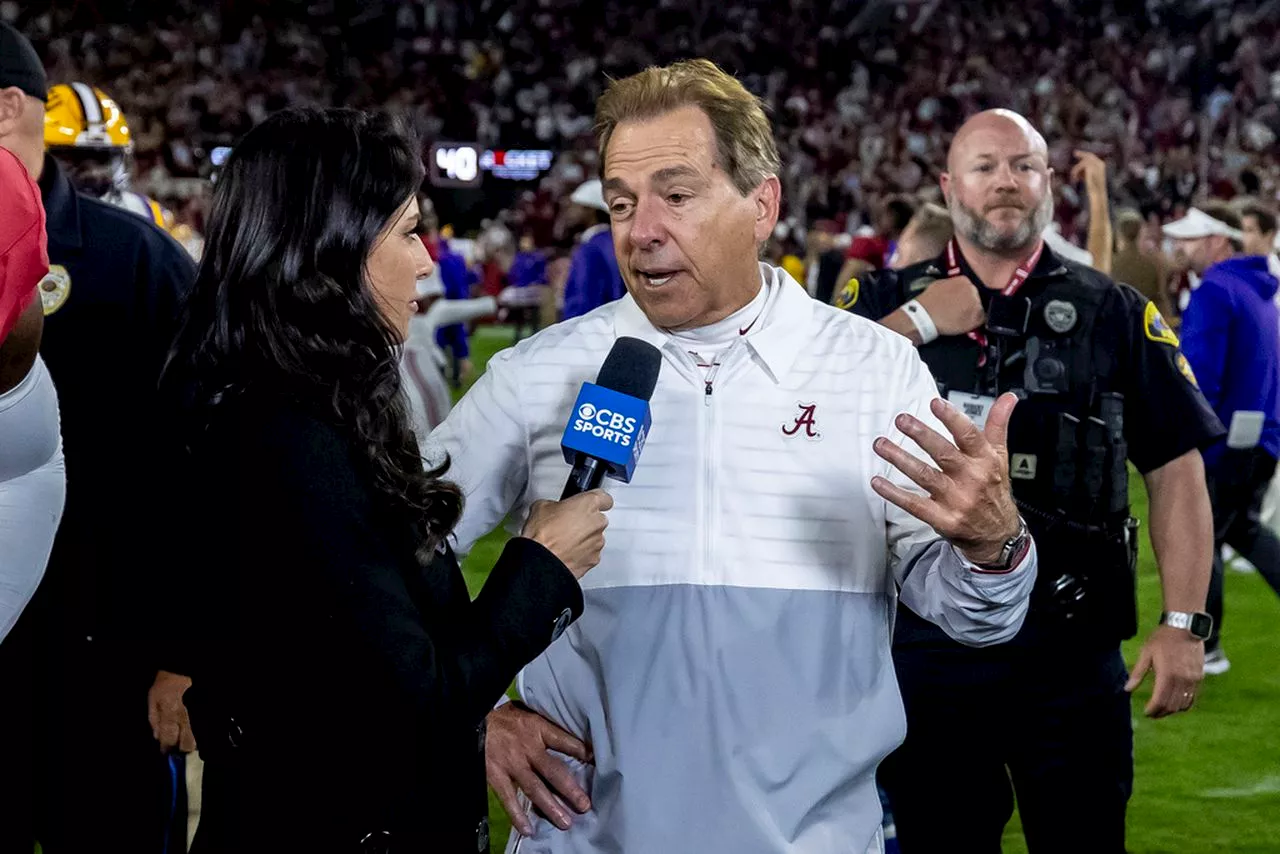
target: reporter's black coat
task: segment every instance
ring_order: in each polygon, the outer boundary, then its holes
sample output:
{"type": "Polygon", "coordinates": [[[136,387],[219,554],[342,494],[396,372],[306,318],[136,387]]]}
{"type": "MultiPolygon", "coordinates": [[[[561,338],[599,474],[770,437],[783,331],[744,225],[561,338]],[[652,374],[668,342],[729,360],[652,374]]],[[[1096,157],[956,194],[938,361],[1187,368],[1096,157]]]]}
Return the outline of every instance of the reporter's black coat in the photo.
{"type": "Polygon", "coordinates": [[[413,529],[382,504],[362,456],[341,429],[290,405],[261,402],[237,405],[197,443],[181,480],[195,491],[184,511],[193,562],[188,610],[169,644],[170,667],[194,678],[186,699],[205,769],[201,823],[192,852],[489,851],[484,763],[484,717],[521,667],[539,654],[582,608],[582,591],[558,558],[530,539],[513,539],[473,604],[452,551],[442,548],[425,569],[415,562],[413,529]]]}

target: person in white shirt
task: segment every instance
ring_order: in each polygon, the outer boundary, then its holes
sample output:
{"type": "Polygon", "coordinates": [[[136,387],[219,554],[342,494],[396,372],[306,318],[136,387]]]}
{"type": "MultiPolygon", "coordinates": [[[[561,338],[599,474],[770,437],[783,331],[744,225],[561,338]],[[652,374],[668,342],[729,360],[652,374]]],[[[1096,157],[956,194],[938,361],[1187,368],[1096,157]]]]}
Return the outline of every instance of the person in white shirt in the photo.
{"type": "Polygon", "coordinates": [[[468,299],[446,299],[443,285],[437,267],[430,277],[417,281],[418,312],[410,321],[409,332],[402,349],[400,363],[402,382],[415,434],[421,447],[430,434],[446,417],[452,406],[452,393],[445,373],[448,367],[448,356],[437,343],[436,332],[439,328],[468,321],[495,313],[498,306],[493,296],[468,299]]]}
{"type": "MultiPolygon", "coordinates": [[[[881,811],[874,780],[877,763],[904,738],[905,721],[889,648],[897,598],[965,644],[986,645],[1010,640],[1022,624],[1035,576],[1036,552],[1012,502],[1004,440],[1014,397],[997,400],[982,431],[937,397],[936,385],[906,339],[811,298],[785,272],[756,260],[778,219],[778,156],[763,108],[737,81],[706,60],[692,60],[613,82],[597,107],[604,192],[628,296],[542,332],[495,356],[484,376],[431,437],[430,456],[447,453],[467,504],[457,535],[461,551],[503,520],[518,524],[536,499],[557,496],[568,472],[558,445],[576,395],[620,336],[638,337],[659,348],[663,361],[651,405],[653,425],[632,482],[607,485],[616,502],[602,562],[584,584],[585,615],[519,675],[520,699],[490,713],[486,740],[488,779],[514,820],[513,851],[530,852],[814,852],[881,850],[881,811]]],[[[957,738],[981,738],[985,721],[957,721],[957,738]]]]}
{"type": "Polygon", "coordinates": [[[47,565],[65,499],[65,480],[56,393],[47,369],[37,353],[44,319],[36,287],[49,271],[43,209],[39,191],[19,159],[6,149],[0,148],[0,197],[5,200],[6,212],[0,220],[0,644],[5,640],[35,592],[47,565]]]}

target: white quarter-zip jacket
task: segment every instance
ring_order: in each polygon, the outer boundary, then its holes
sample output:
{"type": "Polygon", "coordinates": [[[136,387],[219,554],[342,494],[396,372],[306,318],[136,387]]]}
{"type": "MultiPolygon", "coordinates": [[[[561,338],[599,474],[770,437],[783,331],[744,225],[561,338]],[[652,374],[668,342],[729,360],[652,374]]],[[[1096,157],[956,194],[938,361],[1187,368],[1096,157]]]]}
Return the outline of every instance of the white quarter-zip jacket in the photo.
{"type": "MultiPolygon", "coordinates": [[[[1035,574],[1035,548],[1008,574],[983,574],[926,525],[876,496],[869,483],[876,473],[912,490],[917,488],[872,452],[874,438],[883,434],[927,461],[927,455],[893,426],[895,415],[908,411],[948,436],[927,408],[938,390],[909,341],[869,321],[816,302],[785,271],[760,264],[765,307],[748,330],[716,355],[713,370],[690,354],[688,336],[679,339],[653,326],[630,296],[548,329],[493,357],[484,376],[432,436],[430,455],[451,454],[450,473],[466,494],[465,514],[456,532],[460,551],[507,518],[516,532],[534,500],[558,498],[568,472],[559,443],[581,383],[592,380],[617,337],[636,336],[660,348],[664,360],[651,404],[652,427],[631,484],[605,482],[615,501],[601,563],[584,577],[585,614],[519,675],[518,687],[525,704],[593,745],[594,766],[570,763],[593,801],[567,833],[536,817],[534,837],[518,841],[518,852],[696,852],[700,854],[877,851],[881,810],[874,783],[875,767],[905,736],[905,719],[891,659],[891,629],[897,598],[961,642],[978,646],[1010,640],[1022,624],[1035,574]]],[[[957,721],[957,738],[978,737],[971,722],[957,721]]]]}

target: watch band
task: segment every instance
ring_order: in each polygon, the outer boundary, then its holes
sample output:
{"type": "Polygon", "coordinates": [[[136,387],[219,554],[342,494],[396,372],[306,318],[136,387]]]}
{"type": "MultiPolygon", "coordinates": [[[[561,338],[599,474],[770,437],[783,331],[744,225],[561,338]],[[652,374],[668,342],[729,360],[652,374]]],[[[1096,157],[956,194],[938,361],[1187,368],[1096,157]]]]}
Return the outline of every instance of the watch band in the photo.
{"type": "Polygon", "coordinates": [[[1160,624],[1190,632],[1193,636],[1202,640],[1208,638],[1212,631],[1212,618],[1208,613],[1198,612],[1165,611],[1161,614],[1160,624]]]}
{"type": "Polygon", "coordinates": [[[1024,519],[1019,515],[1019,530],[1017,534],[1006,541],[1003,547],[1000,558],[997,562],[984,564],[974,563],[975,571],[987,574],[1001,574],[1009,572],[1021,563],[1031,546],[1031,537],[1024,519]]]}

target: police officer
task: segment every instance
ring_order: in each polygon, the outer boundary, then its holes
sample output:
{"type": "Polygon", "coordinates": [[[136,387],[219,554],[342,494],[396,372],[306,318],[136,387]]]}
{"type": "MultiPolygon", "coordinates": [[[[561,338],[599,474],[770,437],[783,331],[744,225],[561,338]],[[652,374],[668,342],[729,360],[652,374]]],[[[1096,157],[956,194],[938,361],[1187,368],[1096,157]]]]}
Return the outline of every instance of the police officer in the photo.
{"type": "Polygon", "coordinates": [[[0,673],[4,692],[28,692],[36,732],[0,721],[0,852],[30,854],[37,835],[45,852],[158,851],[163,846],[170,773],[144,713],[156,666],[148,648],[152,583],[146,578],[156,515],[163,504],[149,485],[158,460],[153,432],[156,382],[172,336],[177,307],[193,278],[195,268],[182,248],[152,223],[111,205],[77,194],[59,164],[45,153],[43,131],[47,85],[41,65],[30,43],[14,28],[0,23],[0,145],[16,154],[39,185],[47,216],[50,275],[40,284],[45,322],[41,352],[58,391],[67,470],[67,505],[45,579],[8,640],[27,645],[34,675],[28,683],[0,673]],[[11,809],[13,791],[35,801],[32,808],[11,809]]]}
{"type": "Polygon", "coordinates": [[[1210,568],[1213,533],[1200,449],[1224,432],[1205,402],[1171,332],[1152,303],[1095,271],[1057,257],[1040,239],[1053,211],[1045,140],[1019,115],[998,109],[975,116],[957,132],[941,183],[956,231],[940,258],[867,278],[850,307],[915,340],[947,399],[981,424],[999,393],[1019,394],[1009,433],[1010,470],[1015,498],[1043,557],[1028,619],[1014,642],[985,650],[962,647],[906,608],[900,606],[893,644],[908,718],[907,740],[881,767],[904,854],[941,851],[998,852],[1015,793],[1030,851],[1124,852],[1125,807],[1132,788],[1132,733],[1128,695],[1153,668],[1156,686],[1145,713],[1155,718],[1190,708],[1201,677],[1209,618],[1203,613],[1210,568]],[[1164,610],[1128,680],[1118,644],[1137,632],[1135,589],[1137,522],[1129,517],[1126,459],[1142,471],[1150,497],[1151,538],[1161,567],[1164,610]]]}

